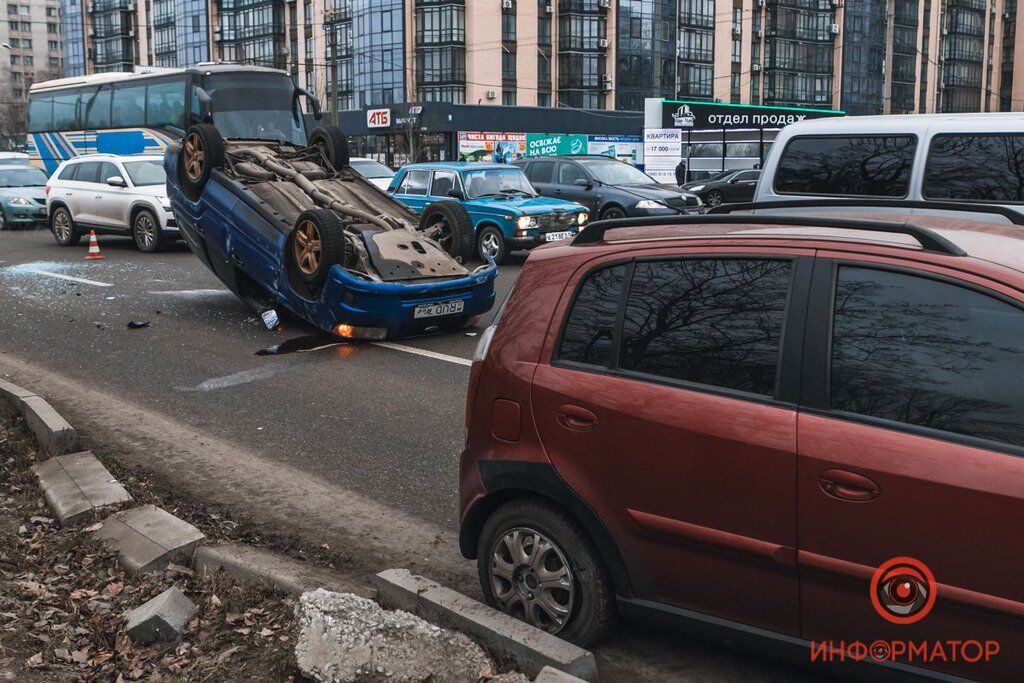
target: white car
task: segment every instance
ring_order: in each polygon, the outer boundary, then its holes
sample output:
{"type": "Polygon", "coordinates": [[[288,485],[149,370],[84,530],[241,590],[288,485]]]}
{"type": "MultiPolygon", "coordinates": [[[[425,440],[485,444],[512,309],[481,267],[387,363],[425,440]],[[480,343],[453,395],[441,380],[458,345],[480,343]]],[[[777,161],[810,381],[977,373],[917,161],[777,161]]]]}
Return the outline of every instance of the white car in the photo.
{"type": "Polygon", "coordinates": [[[387,166],[373,159],[354,157],[350,159],[350,165],[354,170],[380,189],[386,191],[395,175],[395,171],[392,170],[387,166]]]}
{"type": "Polygon", "coordinates": [[[79,156],[61,163],[46,184],[46,203],[51,229],[57,242],[66,246],[76,245],[91,229],[101,233],[131,235],[140,251],[149,253],[156,252],[167,243],[180,237],[166,194],[166,178],[161,155],[124,156],[105,154],[79,156]]]}

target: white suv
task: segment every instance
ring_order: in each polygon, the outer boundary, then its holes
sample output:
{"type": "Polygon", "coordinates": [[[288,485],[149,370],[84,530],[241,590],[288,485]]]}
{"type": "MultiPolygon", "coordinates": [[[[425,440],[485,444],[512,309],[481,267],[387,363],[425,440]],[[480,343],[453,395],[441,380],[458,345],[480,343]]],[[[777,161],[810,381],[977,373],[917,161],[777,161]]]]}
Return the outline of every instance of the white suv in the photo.
{"type": "Polygon", "coordinates": [[[46,184],[46,201],[51,229],[57,242],[66,246],[75,245],[90,229],[99,233],[131,235],[140,251],[149,253],[157,251],[169,241],[180,236],[166,196],[166,178],[161,155],[123,156],[104,154],[76,156],[60,164],[46,184]]]}

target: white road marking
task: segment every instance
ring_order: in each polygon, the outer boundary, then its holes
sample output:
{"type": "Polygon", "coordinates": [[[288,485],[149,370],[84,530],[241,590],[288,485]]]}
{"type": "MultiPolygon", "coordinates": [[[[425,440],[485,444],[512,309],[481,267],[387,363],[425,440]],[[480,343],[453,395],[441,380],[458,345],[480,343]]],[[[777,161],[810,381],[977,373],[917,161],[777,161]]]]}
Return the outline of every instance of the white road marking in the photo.
{"type": "Polygon", "coordinates": [[[85,284],[102,287],[108,287],[113,286],[112,284],[66,275],[55,273],[49,271],[38,269],[33,269],[27,272],[36,274],[85,284]]]}
{"type": "Polygon", "coordinates": [[[149,294],[168,296],[190,299],[197,299],[224,296],[234,296],[233,293],[225,289],[196,289],[194,290],[171,290],[149,291],[149,294]]]}
{"type": "Polygon", "coordinates": [[[247,383],[267,378],[286,368],[284,364],[263,366],[238,372],[225,376],[208,379],[193,387],[177,387],[181,391],[190,391],[207,392],[247,383]]]}
{"type": "Polygon", "coordinates": [[[455,364],[466,366],[472,366],[472,360],[446,354],[390,342],[372,342],[373,345],[394,350],[444,361],[455,364]]]}

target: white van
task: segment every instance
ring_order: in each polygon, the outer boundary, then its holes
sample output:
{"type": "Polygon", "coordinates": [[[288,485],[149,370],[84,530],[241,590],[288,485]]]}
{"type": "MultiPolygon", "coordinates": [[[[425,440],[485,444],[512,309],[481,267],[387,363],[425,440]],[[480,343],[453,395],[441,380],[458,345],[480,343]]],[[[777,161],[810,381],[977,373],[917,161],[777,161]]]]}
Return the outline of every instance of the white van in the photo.
{"type": "MultiPolygon", "coordinates": [[[[864,116],[810,120],[788,125],[779,134],[766,161],[754,198],[756,202],[827,199],[943,201],[957,203],[981,202],[1005,206],[1024,213],[1024,113],[990,113],[986,114],[951,114],[864,116]]],[[[996,216],[975,215],[999,221],[996,216]]]]}

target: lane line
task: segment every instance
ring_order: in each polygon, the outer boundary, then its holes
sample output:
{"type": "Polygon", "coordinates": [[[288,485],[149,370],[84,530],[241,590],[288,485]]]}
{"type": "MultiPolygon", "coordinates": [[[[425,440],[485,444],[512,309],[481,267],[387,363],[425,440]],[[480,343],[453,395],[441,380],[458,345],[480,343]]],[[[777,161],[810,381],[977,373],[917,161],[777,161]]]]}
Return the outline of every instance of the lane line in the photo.
{"type": "Polygon", "coordinates": [[[207,392],[240,385],[268,378],[288,368],[284,363],[253,368],[228,375],[208,379],[195,386],[189,387],[176,387],[178,391],[195,392],[207,392]]]}
{"type": "Polygon", "coordinates": [[[61,274],[39,269],[33,269],[28,271],[31,273],[75,282],[102,287],[109,287],[113,286],[112,284],[61,274]]]}
{"type": "Polygon", "coordinates": [[[455,364],[466,366],[472,366],[472,360],[446,354],[390,342],[381,342],[371,342],[375,346],[385,348],[444,361],[455,364]]]}

